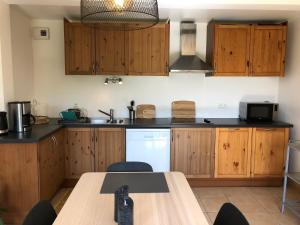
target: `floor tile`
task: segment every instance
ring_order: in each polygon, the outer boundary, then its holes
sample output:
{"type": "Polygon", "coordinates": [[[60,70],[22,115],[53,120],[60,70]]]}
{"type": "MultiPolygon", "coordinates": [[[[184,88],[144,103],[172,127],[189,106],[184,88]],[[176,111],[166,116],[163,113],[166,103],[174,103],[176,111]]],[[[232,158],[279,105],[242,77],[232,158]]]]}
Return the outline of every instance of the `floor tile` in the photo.
{"type": "Polygon", "coordinates": [[[225,197],[225,195],[222,189],[217,187],[206,187],[202,188],[195,188],[194,190],[196,194],[200,199],[205,198],[210,198],[221,197],[225,197]]]}
{"type": "Polygon", "coordinates": [[[223,204],[230,201],[225,197],[212,197],[208,198],[202,198],[201,201],[203,204],[205,213],[206,212],[218,212],[223,204]]]}

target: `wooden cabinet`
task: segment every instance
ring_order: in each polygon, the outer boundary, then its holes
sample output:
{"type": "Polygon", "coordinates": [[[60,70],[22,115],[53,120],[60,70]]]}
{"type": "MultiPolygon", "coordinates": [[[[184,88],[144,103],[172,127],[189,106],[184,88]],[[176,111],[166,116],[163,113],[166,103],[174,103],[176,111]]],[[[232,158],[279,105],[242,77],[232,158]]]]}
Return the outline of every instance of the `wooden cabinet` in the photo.
{"type": "Polygon", "coordinates": [[[217,128],[216,130],[215,165],[215,177],[228,177],[232,178],[245,177],[250,177],[250,167],[251,145],[251,139],[252,129],[248,128],[217,128]]]}
{"type": "Polygon", "coordinates": [[[99,128],[95,130],[95,171],[100,172],[105,172],[108,166],[114,163],[118,162],[125,161],[125,130],[122,128],[99,128]]]}
{"type": "Polygon", "coordinates": [[[208,24],[207,41],[207,62],[212,64],[214,68],[214,75],[219,76],[284,76],[285,55],[286,47],[287,25],[286,23],[269,25],[249,24],[237,24],[234,22],[221,22],[213,21],[208,24]]]}
{"type": "Polygon", "coordinates": [[[39,160],[40,193],[40,200],[47,200],[51,199],[60,187],[64,180],[64,138],[64,131],[62,130],[58,132],[43,140],[38,144],[39,160]]]}
{"type": "Polygon", "coordinates": [[[2,217],[6,224],[21,224],[30,209],[40,200],[50,200],[58,190],[64,179],[64,130],[59,130],[48,137],[36,143],[32,144],[19,143],[21,144],[0,144],[0,162],[1,166],[0,173],[0,208],[6,209],[6,211],[2,217]]]}
{"type": "Polygon", "coordinates": [[[168,23],[160,23],[150,28],[131,31],[126,32],[127,38],[126,44],[127,50],[127,55],[126,55],[128,67],[127,69],[129,75],[169,75],[169,32],[170,28],[168,23]]]}
{"type": "Polygon", "coordinates": [[[179,171],[184,173],[187,177],[191,178],[212,177],[213,175],[214,161],[213,162],[214,153],[214,129],[208,128],[172,128],[171,159],[171,166],[173,171],[179,171]]]}
{"type": "MultiPolygon", "coordinates": [[[[66,19],[64,24],[65,30],[65,65],[66,75],[129,75],[169,75],[169,30],[170,28],[168,23],[160,23],[152,27],[146,29],[126,31],[120,25],[104,24],[92,24],[70,23],[66,19]],[[110,28],[114,26],[118,28],[110,28]]],[[[129,25],[132,26],[139,26],[137,25],[129,25]]]]}
{"type": "Polygon", "coordinates": [[[251,25],[216,25],[215,30],[215,58],[214,63],[215,75],[235,75],[239,76],[248,75],[249,58],[250,38],[251,25]]]}
{"type": "MultiPolygon", "coordinates": [[[[111,74],[122,75],[126,74],[125,67],[125,33],[120,26],[120,30],[109,30],[109,25],[95,25],[95,31],[96,61],[96,74],[105,75],[111,74]]],[[[114,25],[117,26],[119,25],[114,25]]]]}
{"type": "Polygon", "coordinates": [[[65,142],[66,140],[65,157],[65,164],[66,178],[72,179],[73,178],[80,178],[81,175],[86,172],[91,172],[95,171],[94,163],[95,159],[94,142],[94,129],[88,128],[67,128],[66,131],[65,142]]]}
{"type": "Polygon", "coordinates": [[[68,75],[90,75],[95,73],[95,53],[94,46],[95,42],[94,39],[95,39],[94,30],[93,26],[81,24],[82,23],[71,23],[66,20],[64,21],[65,43],[65,73],[68,75]]]}
{"type": "Polygon", "coordinates": [[[1,167],[0,172],[0,208],[6,209],[6,212],[0,217],[4,220],[5,224],[21,224],[29,210],[39,199],[39,183],[38,160],[38,151],[37,144],[0,144],[0,163],[1,167]]]}
{"type": "Polygon", "coordinates": [[[252,176],[257,177],[275,176],[281,177],[283,176],[285,160],[285,156],[289,135],[289,130],[286,128],[253,128],[252,153],[252,168],[251,170],[252,176]]]}
{"type": "Polygon", "coordinates": [[[251,63],[251,74],[255,76],[272,76],[277,75],[284,76],[285,58],[286,42],[287,30],[287,26],[272,26],[254,25],[252,29],[252,36],[251,63]]]}

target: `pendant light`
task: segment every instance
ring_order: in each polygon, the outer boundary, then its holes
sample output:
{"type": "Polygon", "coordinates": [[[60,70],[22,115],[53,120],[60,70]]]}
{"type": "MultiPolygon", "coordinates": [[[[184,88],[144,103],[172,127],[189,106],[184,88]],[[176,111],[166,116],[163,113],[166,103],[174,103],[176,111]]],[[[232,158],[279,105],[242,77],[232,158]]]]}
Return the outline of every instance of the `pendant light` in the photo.
{"type": "Polygon", "coordinates": [[[111,23],[120,25],[122,26],[110,26],[113,27],[122,27],[126,30],[131,30],[142,29],[150,27],[158,23],[159,21],[158,5],[157,0],[81,0],[81,21],[84,23],[98,23],[109,24],[111,23]],[[129,24],[135,24],[133,26],[129,24]]]}

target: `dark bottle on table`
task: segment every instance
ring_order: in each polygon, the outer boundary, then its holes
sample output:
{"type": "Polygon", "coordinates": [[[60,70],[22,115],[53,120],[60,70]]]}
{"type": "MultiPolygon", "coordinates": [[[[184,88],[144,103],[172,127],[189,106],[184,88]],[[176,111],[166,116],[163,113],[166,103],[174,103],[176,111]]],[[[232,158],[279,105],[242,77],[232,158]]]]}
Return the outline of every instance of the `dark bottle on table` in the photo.
{"type": "Polygon", "coordinates": [[[134,204],[133,200],[130,197],[126,196],[128,197],[124,197],[124,201],[123,202],[119,202],[118,219],[118,225],[133,225],[133,212],[134,204]]]}
{"type": "Polygon", "coordinates": [[[116,222],[120,221],[118,219],[118,214],[119,206],[120,202],[124,202],[124,198],[128,197],[128,189],[129,189],[128,185],[125,185],[121,187],[115,191],[115,197],[114,214],[114,218],[115,222],[116,222]]]}

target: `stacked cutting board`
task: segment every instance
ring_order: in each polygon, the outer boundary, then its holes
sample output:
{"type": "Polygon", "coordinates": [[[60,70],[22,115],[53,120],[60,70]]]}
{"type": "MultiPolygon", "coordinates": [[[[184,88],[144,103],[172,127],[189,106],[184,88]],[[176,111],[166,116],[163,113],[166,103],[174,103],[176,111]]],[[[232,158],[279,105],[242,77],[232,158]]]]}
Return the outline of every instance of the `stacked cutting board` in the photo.
{"type": "Polygon", "coordinates": [[[196,113],[195,106],[195,102],[193,101],[176,101],[172,102],[172,118],[181,119],[191,119],[195,118],[196,113]]]}

